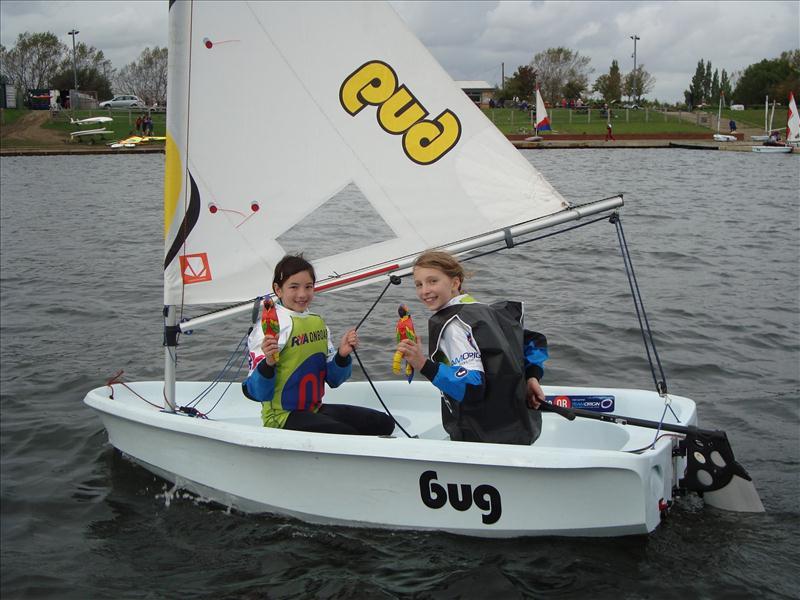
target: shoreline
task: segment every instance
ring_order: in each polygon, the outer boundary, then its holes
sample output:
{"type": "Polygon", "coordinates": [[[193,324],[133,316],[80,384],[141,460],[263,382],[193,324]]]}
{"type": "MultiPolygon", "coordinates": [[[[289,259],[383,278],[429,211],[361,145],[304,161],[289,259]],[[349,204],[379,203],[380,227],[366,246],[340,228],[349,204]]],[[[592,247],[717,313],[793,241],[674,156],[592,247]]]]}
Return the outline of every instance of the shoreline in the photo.
{"type": "MultiPolygon", "coordinates": [[[[605,141],[604,135],[576,135],[548,136],[540,141],[524,141],[526,136],[517,134],[506,136],[517,149],[627,149],[681,148],[685,149],[735,151],[751,152],[751,147],[760,144],[743,140],[740,133],[736,142],[717,142],[710,138],[712,134],[673,134],[651,135],[619,134],[614,141],[605,141]]],[[[65,155],[136,154],[165,153],[165,147],[160,145],[130,148],[88,147],[27,146],[0,148],[0,156],[40,156],[65,155]]]]}

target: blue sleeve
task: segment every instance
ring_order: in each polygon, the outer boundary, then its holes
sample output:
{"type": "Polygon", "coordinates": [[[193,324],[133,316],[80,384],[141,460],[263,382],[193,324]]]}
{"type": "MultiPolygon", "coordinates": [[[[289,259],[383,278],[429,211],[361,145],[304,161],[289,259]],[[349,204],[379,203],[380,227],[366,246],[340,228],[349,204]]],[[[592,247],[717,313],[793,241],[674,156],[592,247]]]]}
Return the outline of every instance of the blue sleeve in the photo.
{"type": "Polygon", "coordinates": [[[427,360],[421,371],[437,388],[449,397],[460,403],[477,403],[482,402],[485,394],[485,376],[483,372],[476,370],[468,370],[462,367],[446,365],[427,360]]]}
{"type": "Polygon", "coordinates": [[[350,355],[346,357],[342,357],[336,352],[333,359],[329,360],[326,367],[326,383],[332,388],[336,388],[348,379],[352,373],[352,359],[350,355]]]}
{"type": "Polygon", "coordinates": [[[275,368],[262,360],[256,367],[244,382],[245,389],[251,399],[261,402],[268,402],[273,399],[275,388],[275,368]]]}
{"type": "Polygon", "coordinates": [[[524,330],[524,350],[526,373],[526,379],[533,377],[541,381],[544,372],[543,367],[544,363],[549,357],[547,342],[546,337],[541,333],[524,330]]]}

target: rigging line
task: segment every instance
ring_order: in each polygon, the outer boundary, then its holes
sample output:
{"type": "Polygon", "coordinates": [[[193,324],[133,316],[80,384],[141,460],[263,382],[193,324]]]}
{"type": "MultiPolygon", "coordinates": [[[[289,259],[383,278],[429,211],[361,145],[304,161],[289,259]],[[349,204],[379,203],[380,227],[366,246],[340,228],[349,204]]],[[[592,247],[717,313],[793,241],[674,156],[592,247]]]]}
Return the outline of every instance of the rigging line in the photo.
{"type": "Polygon", "coordinates": [[[655,388],[658,392],[659,387],[652,358],[641,315],[639,303],[639,299],[636,295],[635,289],[632,280],[632,276],[629,267],[629,257],[625,254],[624,244],[617,228],[617,235],[628,281],[640,330],[642,337],[655,388]]]}
{"type": "MultiPolygon", "coordinates": [[[[365,377],[387,415],[390,416],[395,423],[403,432],[409,438],[413,437],[406,431],[393,415],[382,399],[377,389],[373,383],[365,367],[354,348],[353,352],[362,371],[365,377]]],[[[401,282],[401,278],[395,275],[390,275],[390,279],[375,301],[355,328],[357,331],[371,313],[388,290],[391,285],[399,285],[401,282]]]]}
{"type": "Polygon", "coordinates": [[[634,284],[641,303],[644,320],[647,327],[648,334],[650,338],[653,351],[655,357],[658,365],[660,374],[665,387],[664,392],[666,394],[666,378],[663,369],[656,347],[654,339],[644,307],[643,299],[638,285],[628,247],[621,221],[621,218],[617,217],[615,225],[616,224],[625,246],[625,251],[628,255],[628,259],[633,277],[634,284]]]}
{"type": "Polygon", "coordinates": [[[395,275],[390,275],[390,279],[383,290],[378,296],[372,305],[356,326],[354,330],[358,330],[377,305],[392,284],[398,285],[401,281],[400,278],[395,275]]]}
{"type": "Polygon", "coordinates": [[[389,415],[395,423],[403,432],[407,437],[412,438],[419,437],[410,435],[396,419],[383,401],[377,389],[368,374],[360,358],[355,350],[352,351],[357,360],[368,382],[385,411],[387,415],[389,415]]]}
{"type": "MultiPolygon", "coordinates": [[[[212,382],[191,401],[186,406],[195,406],[206,397],[217,384],[221,382],[222,379],[226,374],[234,360],[239,353],[248,336],[246,334],[237,344],[237,345],[229,357],[226,363],[219,373],[212,382]]],[[[244,358],[242,358],[242,363],[243,365],[244,358]]],[[[210,410],[205,413],[208,414],[210,410]]]]}
{"type": "Polygon", "coordinates": [[[647,319],[643,301],[633,268],[632,261],[622,229],[619,215],[615,213],[611,218],[611,222],[615,225],[628,281],[633,300],[640,329],[656,391],[662,396],[667,393],[666,379],[655,346],[655,341],[647,319]],[[652,357],[655,356],[662,379],[659,383],[652,357]]]}
{"type": "MultiPolygon", "coordinates": [[[[236,373],[233,378],[233,381],[227,381],[228,384],[218,398],[211,408],[206,411],[204,418],[208,418],[207,415],[211,413],[218,405],[222,400],[227,392],[233,384],[239,380],[244,364],[247,355],[243,354],[236,373]]],[[[238,352],[238,346],[236,350],[238,352]]]]}

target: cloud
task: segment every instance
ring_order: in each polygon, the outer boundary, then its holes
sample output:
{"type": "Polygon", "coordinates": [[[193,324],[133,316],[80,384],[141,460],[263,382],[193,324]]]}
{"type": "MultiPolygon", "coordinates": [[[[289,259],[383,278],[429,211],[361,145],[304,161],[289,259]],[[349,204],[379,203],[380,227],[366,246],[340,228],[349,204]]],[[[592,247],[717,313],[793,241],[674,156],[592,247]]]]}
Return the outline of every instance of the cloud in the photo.
{"type": "MultiPolygon", "coordinates": [[[[629,36],[638,34],[637,59],[657,79],[651,98],[680,102],[700,59],[710,60],[713,68],[725,69],[731,74],[765,58],[775,58],[783,51],[800,47],[800,2],[789,1],[736,2],[732,1],[662,2],[445,1],[437,2],[398,0],[390,4],[454,79],[479,80],[500,84],[502,64],[508,77],[521,65],[528,64],[536,53],[551,47],[565,46],[591,58],[592,79],[608,71],[612,60],[617,60],[623,73],[633,69],[633,42],[629,36]]],[[[167,0],[149,1],[112,0],[96,1],[39,1],[1,0],[0,5],[0,42],[10,49],[20,32],[52,31],[69,46],[72,39],[65,33],[74,27],[81,30],[77,40],[102,50],[116,69],[136,60],[146,47],[167,46],[167,0]]]]}

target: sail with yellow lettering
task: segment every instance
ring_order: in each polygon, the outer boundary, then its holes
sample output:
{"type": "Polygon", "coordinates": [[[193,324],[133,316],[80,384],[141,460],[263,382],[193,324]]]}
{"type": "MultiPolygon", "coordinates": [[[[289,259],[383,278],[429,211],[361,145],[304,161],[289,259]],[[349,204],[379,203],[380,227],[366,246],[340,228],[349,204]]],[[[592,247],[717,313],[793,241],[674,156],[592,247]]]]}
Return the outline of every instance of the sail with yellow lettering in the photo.
{"type": "Polygon", "coordinates": [[[454,83],[388,4],[373,2],[176,2],[171,5],[167,177],[165,189],[165,304],[243,301],[261,294],[276,262],[289,249],[281,245],[281,236],[344,190],[363,199],[385,224],[388,235],[369,244],[314,256],[320,285],[336,285],[385,273],[396,267],[398,258],[485,234],[563,210],[567,204],[454,83]]]}

